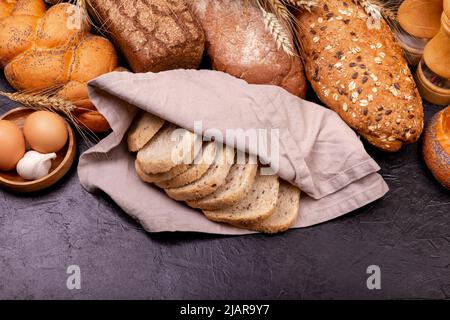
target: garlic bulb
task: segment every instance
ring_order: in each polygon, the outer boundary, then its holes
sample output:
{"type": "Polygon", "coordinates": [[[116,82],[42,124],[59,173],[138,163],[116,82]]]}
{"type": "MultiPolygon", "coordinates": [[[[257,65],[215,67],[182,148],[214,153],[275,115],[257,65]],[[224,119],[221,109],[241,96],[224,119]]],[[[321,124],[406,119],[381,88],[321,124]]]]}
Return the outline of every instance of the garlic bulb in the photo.
{"type": "Polygon", "coordinates": [[[28,151],[24,156],[18,163],[16,169],[19,175],[23,178],[27,180],[36,180],[45,177],[49,173],[51,166],[51,160],[53,160],[57,157],[55,153],[44,154],[34,151],[28,151]]]}

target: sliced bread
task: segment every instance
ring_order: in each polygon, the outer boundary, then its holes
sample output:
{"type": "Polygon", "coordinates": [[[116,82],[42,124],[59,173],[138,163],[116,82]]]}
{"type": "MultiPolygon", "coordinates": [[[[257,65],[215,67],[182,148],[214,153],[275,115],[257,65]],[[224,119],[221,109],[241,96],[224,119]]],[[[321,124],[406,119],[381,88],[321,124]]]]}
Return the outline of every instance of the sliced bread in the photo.
{"type": "Polygon", "coordinates": [[[241,201],[230,207],[218,210],[202,210],[207,218],[213,221],[220,222],[224,222],[232,224],[238,224],[242,226],[259,222],[269,217],[275,210],[278,198],[279,186],[278,176],[274,175],[261,175],[258,173],[251,189],[241,201]]]}
{"type": "Polygon", "coordinates": [[[185,201],[192,200],[204,197],[216,191],[221,185],[225,184],[227,176],[233,163],[235,152],[233,148],[227,147],[220,147],[215,158],[214,163],[200,179],[194,182],[178,188],[169,188],[165,189],[168,196],[179,201],[185,201]]]}
{"type": "Polygon", "coordinates": [[[268,217],[268,218],[257,223],[245,225],[233,224],[238,227],[243,227],[255,231],[267,233],[279,233],[287,230],[297,221],[299,213],[300,197],[300,190],[296,187],[284,181],[280,181],[280,188],[276,207],[274,213],[268,217]]]}
{"type": "Polygon", "coordinates": [[[149,113],[142,111],[137,117],[129,130],[127,140],[128,144],[128,148],[130,152],[136,152],[142,149],[156,134],[163,126],[165,121],[162,119],[149,113]]]}
{"type": "Polygon", "coordinates": [[[155,184],[159,182],[168,180],[173,178],[181,174],[186,171],[190,168],[190,165],[182,164],[177,166],[166,172],[155,174],[148,174],[143,171],[140,167],[138,161],[135,161],[135,168],[138,175],[141,180],[148,183],[155,183],[155,184]]]}
{"type": "Polygon", "coordinates": [[[184,186],[200,179],[208,170],[213,163],[216,156],[217,146],[215,142],[207,142],[202,149],[202,150],[197,156],[193,163],[189,167],[186,171],[169,179],[164,180],[156,183],[157,186],[161,188],[176,188],[184,186]]]}
{"type": "Polygon", "coordinates": [[[156,135],[156,136],[147,143],[137,154],[137,160],[142,171],[148,174],[154,174],[166,172],[179,165],[186,164],[191,164],[198,153],[201,149],[201,138],[195,134],[171,124],[166,124],[156,135]]]}
{"type": "Polygon", "coordinates": [[[239,202],[243,198],[245,197],[252,187],[254,183],[258,166],[255,162],[248,161],[246,164],[235,164],[231,169],[226,179],[226,183],[220,187],[213,193],[203,198],[197,199],[199,200],[188,201],[187,204],[192,207],[207,210],[216,210],[225,208],[233,205],[239,202]]]}

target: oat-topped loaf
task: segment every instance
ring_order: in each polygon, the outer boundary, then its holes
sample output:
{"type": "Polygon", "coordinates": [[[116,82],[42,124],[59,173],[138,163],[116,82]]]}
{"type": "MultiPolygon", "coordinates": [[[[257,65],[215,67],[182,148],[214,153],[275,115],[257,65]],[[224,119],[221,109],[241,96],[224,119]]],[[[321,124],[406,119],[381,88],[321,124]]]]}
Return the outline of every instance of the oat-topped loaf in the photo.
{"type": "Polygon", "coordinates": [[[302,48],[301,53],[304,60],[307,76],[320,99],[329,107],[338,113],[346,123],[367,139],[370,143],[383,150],[390,151],[397,151],[405,144],[415,142],[419,137],[423,128],[423,114],[422,103],[406,61],[388,25],[379,15],[376,7],[363,7],[355,0],[328,0],[319,1],[319,5],[312,12],[302,11],[297,14],[300,38],[302,48]],[[370,17],[366,12],[372,12],[370,17]]]}

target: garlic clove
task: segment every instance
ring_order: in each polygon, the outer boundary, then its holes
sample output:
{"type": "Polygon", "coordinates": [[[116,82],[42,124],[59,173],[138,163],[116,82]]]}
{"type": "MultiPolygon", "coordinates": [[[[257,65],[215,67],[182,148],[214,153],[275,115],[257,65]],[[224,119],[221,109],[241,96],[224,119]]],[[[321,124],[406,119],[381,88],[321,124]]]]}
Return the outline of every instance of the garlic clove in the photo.
{"type": "Polygon", "coordinates": [[[18,163],[16,169],[18,173],[23,179],[30,180],[35,180],[40,179],[46,176],[49,172],[51,167],[52,161],[57,157],[55,153],[43,154],[36,151],[28,151],[24,156],[18,163]]]}

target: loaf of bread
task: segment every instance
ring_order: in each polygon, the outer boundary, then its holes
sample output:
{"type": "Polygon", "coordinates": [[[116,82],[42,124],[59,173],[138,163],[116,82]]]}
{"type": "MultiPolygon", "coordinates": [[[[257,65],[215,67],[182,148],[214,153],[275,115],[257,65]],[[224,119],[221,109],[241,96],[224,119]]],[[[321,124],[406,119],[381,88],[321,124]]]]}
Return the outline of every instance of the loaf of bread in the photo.
{"type": "Polygon", "coordinates": [[[272,36],[266,29],[263,16],[261,11],[254,1],[238,0],[189,0],[194,12],[200,20],[206,35],[206,50],[214,69],[225,72],[254,84],[270,84],[280,86],[297,96],[304,97],[306,92],[306,82],[302,62],[298,56],[289,57],[282,49],[278,50],[272,36]]]}
{"type": "Polygon", "coordinates": [[[38,91],[48,89],[58,89],[57,95],[72,102],[79,108],[73,112],[80,122],[93,131],[98,132],[108,131],[109,127],[108,123],[95,109],[88,97],[86,82],[94,78],[117,68],[117,57],[114,47],[107,39],[90,34],[90,27],[78,7],[67,3],[58,4],[47,10],[43,0],[0,0],[0,64],[4,71],[6,79],[15,89],[23,91],[38,91]]]}
{"type": "Polygon", "coordinates": [[[426,127],[423,140],[423,154],[425,162],[436,179],[446,188],[450,190],[450,105],[443,110],[434,115],[426,127]]]}
{"type": "Polygon", "coordinates": [[[284,181],[280,181],[277,175],[265,176],[258,173],[258,165],[254,156],[249,156],[239,152],[235,155],[234,149],[215,142],[205,142],[195,158],[178,165],[172,162],[171,154],[178,154],[178,143],[167,139],[168,133],[177,129],[173,124],[167,123],[163,127],[159,126],[161,119],[142,113],[135,120],[128,134],[129,150],[136,148],[138,152],[135,167],[137,175],[143,182],[152,183],[165,190],[166,194],[173,199],[179,201],[186,201],[189,206],[202,210],[207,219],[217,222],[225,222],[237,227],[267,233],[276,233],[285,231],[297,221],[299,210],[300,190],[284,181]],[[144,137],[149,139],[144,147],[136,145],[137,140],[141,146],[144,137]],[[149,128],[149,133],[144,132],[144,128],[149,128]]]}
{"type": "Polygon", "coordinates": [[[89,0],[92,12],[92,16],[98,18],[99,24],[107,30],[113,41],[123,54],[134,72],[157,72],[165,70],[181,68],[197,68],[200,64],[204,48],[204,34],[199,23],[190,11],[185,0],[89,0]]]}
{"type": "Polygon", "coordinates": [[[297,14],[297,21],[302,49],[301,53],[305,63],[306,73],[315,91],[323,103],[338,113],[345,122],[375,146],[385,151],[397,151],[405,144],[417,141],[423,129],[423,112],[422,103],[412,76],[398,44],[388,25],[374,13],[369,17],[364,8],[357,1],[343,0],[330,0],[328,1],[319,1],[319,6],[310,12],[302,11],[297,14]]]}

